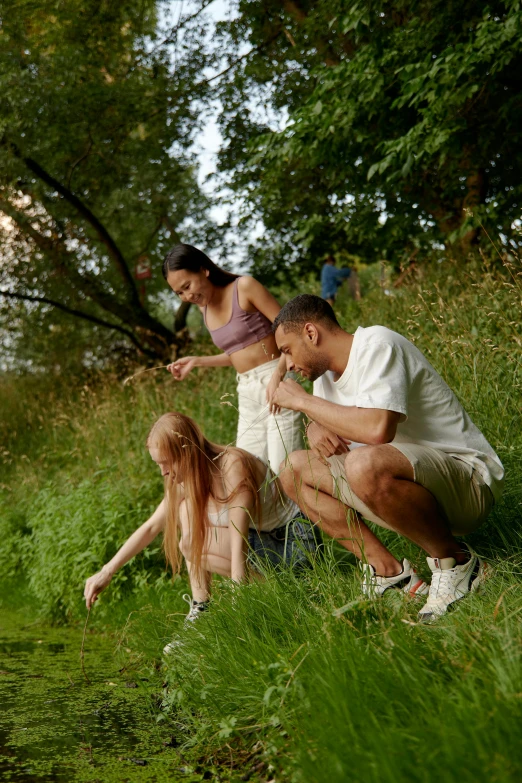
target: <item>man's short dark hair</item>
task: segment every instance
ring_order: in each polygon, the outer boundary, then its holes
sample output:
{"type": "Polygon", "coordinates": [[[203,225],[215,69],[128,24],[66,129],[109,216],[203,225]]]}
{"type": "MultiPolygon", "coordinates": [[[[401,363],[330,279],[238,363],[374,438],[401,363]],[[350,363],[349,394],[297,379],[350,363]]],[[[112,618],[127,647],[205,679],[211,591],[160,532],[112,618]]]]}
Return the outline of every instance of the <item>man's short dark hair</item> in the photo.
{"type": "Polygon", "coordinates": [[[309,294],[302,294],[295,297],[285,304],[280,311],[273,322],[272,328],[275,333],[278,326],[282,326],[285,332],[300,332],[306,322],[316,323],[320,323],[328,329],[332,331],[341,328],[330,304],[320,297],[309,294]]]}

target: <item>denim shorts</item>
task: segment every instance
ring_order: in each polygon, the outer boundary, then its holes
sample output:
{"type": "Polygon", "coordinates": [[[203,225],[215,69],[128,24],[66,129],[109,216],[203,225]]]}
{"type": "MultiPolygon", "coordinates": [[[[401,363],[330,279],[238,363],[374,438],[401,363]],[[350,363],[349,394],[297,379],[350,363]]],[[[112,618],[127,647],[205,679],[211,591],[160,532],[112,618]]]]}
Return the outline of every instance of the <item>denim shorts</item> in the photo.
{"type": "Polygon", "coordinates": [[[248,537],[249,549],[248,560],[250,565],[257,571],[262,571],[263,561],[277,567],[288,566],[297,569],[310,566],[314,557],[322,543],[319,531],[313,523],[301,514],[291,519],[288,523],[269,532],[259,531],[250,528],[248,537]]]}

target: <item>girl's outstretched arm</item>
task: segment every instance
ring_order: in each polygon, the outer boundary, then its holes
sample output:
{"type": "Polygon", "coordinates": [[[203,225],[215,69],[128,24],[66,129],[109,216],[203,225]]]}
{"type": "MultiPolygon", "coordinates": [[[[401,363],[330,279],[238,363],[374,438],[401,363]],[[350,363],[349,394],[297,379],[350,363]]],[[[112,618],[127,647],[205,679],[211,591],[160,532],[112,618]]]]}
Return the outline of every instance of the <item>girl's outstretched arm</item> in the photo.
{"type": "Polygon", "coordinates": [[[164,528],[166,519],[165,499],[164,498],[151,517],[132,534],[109,562],[102,569],[87,580],[85,585],[84,594],[87,608],[91,607],[99,595],[110,583],[114,574],[124,565],[136,555],[148,546],[164,528]]]}

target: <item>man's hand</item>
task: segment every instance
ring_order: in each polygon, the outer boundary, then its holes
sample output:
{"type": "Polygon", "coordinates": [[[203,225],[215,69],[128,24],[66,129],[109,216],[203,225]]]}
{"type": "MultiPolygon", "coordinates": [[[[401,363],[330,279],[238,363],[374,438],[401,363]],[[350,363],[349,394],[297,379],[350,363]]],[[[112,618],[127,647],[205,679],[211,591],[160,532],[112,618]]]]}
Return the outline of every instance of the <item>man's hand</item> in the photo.
{"type": "Polygon", "coordinates": [[[307,436],[311,450],[315,454],[320,457],[326,458],[335,455],[340,455],[345,454],[349,451],[348,446],[348,442],[339,438],[339,437],[323,426],[315,422],[311,422],[307,429],[307,436]]]}
{"type": "Polygon", "coordinates": [[[280,375],[276,369],[267,386],[266,391],[266,397],[269,408],[270,413],[274,414],[278,414],[280,411],[280,406],[274,402],[274,396],[282,380],[280,375]]]}
{"type": "Polygon", "coordinates": [[[291,379],[281,381],[272,398],[272,403],[284,408],[299,411],[304,400],[310,396],[298,383],[291,379]]]}
{"type": "Polygon", "coordinates": [[[172,375],[175,380],[183,380],[194,367],[196,367],[197,357],[183,357],[172,363],[167,366],[167,369],[172,375]]]}

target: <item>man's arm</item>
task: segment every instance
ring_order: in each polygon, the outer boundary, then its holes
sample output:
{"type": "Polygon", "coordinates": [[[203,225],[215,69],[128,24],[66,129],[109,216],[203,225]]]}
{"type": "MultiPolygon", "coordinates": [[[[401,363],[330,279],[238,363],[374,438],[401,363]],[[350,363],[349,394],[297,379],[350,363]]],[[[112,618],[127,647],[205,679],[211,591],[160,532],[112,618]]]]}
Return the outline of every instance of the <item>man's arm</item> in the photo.
{"type": "Polygon", "coordinates": [[[339,280],[345,279],[350,277],[352,273],[352,269],[348,267],[346,267],[338,269],[334,267],[335,275],[335,277],[339,280]]]}
{"type": "Polygon", "coordinates": [[[342,406],[308,394],[297,382],[290,380],[286,380],[281,382],[273,398],[274,402],[283,407],[303,412],[312,420],[322,425],[335,434],[350,441],[372,445],[379,445],[391,442],[395,436],[400,417],[400,413],[383,409],[371,408],[361,408],[353,406],[342,406]]]}

